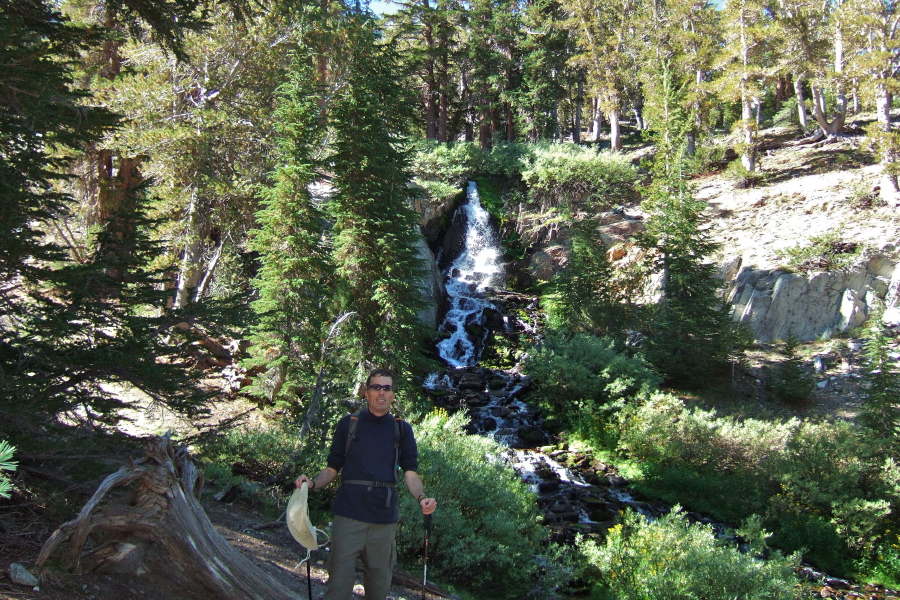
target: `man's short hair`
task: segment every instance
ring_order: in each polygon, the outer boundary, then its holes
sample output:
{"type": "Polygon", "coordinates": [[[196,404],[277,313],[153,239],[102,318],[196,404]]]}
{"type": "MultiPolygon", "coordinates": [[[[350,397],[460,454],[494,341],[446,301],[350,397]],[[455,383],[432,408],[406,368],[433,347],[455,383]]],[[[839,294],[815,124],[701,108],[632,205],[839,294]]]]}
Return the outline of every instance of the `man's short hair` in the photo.
{"type": "Polygon", "coordinates": [[[390,370],[386,369],[374,369],[368,376],[366,383],[366,388],[368,388],[370,384],[372,379],[376,377],[387,377],[391,378],[392,382],[394,381],[394,375],[390,370]]]}

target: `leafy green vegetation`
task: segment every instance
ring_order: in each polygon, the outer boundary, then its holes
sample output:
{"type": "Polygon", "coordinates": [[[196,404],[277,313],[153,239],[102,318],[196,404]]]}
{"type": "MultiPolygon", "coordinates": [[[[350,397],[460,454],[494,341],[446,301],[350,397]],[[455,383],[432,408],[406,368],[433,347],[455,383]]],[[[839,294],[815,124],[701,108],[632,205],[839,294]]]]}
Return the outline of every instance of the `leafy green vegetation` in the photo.
{"type": "Polygon", "coordinates": [[[896,503],[900,472],[892,460],[884,458],[879,445],[859,427],[847,422],[771,421],[716,416],[716,412],[687,407],[677,397],[657,392],[643,402],[631,404],[621,413],[619,451],[642,464],[645,478],[641,486],[732,523],[757,513],[773,533],[772,543],[790,552],[802,550],[807,558],[832,573],[849,573],[854,560],[871,560],[878,546],[888,539],[896,521],[889,508],[896,503]]]}
{"type": "Polygon", "coordinates": [[[617,349],[614,340],[583,334],[567,335],[550,331],[544,342],[528,354],[525,363],[526,372],[534,377],[540,405],[546,410],[551,418],[559,421],[559,427],[602,445],[616,430],[615,415],[630,398],[654,388],[660,381],[659,376],[650,369],[642,359],[633,357],[617,349]]]}
{"type": "Polygon", "coordinates": [[[788,248],[778,253],[779,258],[786,261],[786,265],[790,268],[805,272],[814,271],[825,271],[845,269],[849,267],[859,258],[861,249],[857,244],[843,241],[843,228],[839,226],[823,234],[810,237],[807,243],[788,248]]]}
{"type": "Polygon", "coordinates": [[[4,472],[11,472],[16,470],[17,463],[12,460],[15,451],[14,447],[4,440],[0,440],[0,498],[9,498],[12,486],[8,476],[4,472]]]}
{"type": "Polygon", "coordinates": [[[633,511],[625,512],[621,522],[611,529],[604,544],[586,541],[580,545],[599,589],[616,598],[674,599],[683,598],[703,598],[709,600],[730,600],[734,598],[768,600],[795,599],[798,581],[792,570],[799,562],[798,554],[787,559],[777,552],[772,552],[764,562],[756,557],[767,551],[764,534],[757,521],[750,521],[737,533],[752,540],[752,552],[744,553],[730,540],[718,541],[711,526],[693,525],[677,505],[670,513],[651,523],[633,511]]]}
{"type": "MultiPolygon", "coordinates": [[[[538,582],[538,575],[556,580],[558,575],[541,571],[537,556],[552,552],[546,546],[546,535],[534,497],[515,473],[498,456],[501,449],[495,442],[479,436],[468,436],[462,431],[467,421],[462,413],[451,416],[437,411],[414,424],[421,459],[419,471],[430,493],[441,501],[430,543],[429,577],[455,584],[484,596],[498,598],[521,598],[527,596],[538,582]]],[[[422,513],[416,501],[404,493],[401,499],[401,521],[398,533],[398,552],[408,563],[414,561],[421,547],[423,536],[422,513]]]]}

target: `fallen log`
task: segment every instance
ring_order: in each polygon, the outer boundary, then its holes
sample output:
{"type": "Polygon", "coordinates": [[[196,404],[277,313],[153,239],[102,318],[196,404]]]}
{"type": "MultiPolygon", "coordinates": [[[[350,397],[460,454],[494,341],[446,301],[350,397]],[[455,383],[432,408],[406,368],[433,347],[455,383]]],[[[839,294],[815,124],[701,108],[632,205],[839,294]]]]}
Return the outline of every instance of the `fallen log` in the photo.
{"type": "Polygon", "coordinates": [[[168,435],[151,441],[143,458],[107,477],[75,519],[60,526],[45,543],[36,562],[36,567],[44,569],[52,557],[71,573],[93,572],[137,575],[157,581],[164,589],[175,590],[171,597],[189,600],[294,600],[295,595],[260,570],[217,532],[199,502],[204,479],[184,447],[175,448],[168,435]]]}

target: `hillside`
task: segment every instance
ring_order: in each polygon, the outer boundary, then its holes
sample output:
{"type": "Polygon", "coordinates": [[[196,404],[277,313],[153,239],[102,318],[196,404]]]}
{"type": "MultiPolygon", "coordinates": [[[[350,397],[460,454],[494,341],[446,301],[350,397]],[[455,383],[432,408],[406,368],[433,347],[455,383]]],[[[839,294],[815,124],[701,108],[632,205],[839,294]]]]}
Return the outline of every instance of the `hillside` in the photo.
{"type": "MultiPolygon", "coordinates": [[[[782,263],[777,251],[806,244],[811,236],[838,231],[842,241],[853,242],[871,250],[895,253],[900,246],[900,215],[895,207],[881,205],[873,191],[877,186],[879,168],[860,147],[862,138],[853,136],[825,146],[784,146],[767,151],[762,161],[762,180],[746,188],[723,172],[711,173],[695,178],[697,196],[707,202],[710,226],[716,239],[722,243],[721,263],[740,255],[743,264],[772,269],[782,263]]],[[[230,503],[214,501],[212,489],[205,499],[208,514],[222,534],[274,578],[296,592],[299,597],[306,597],[305,568],[296,568],[300,551],[283,527],[272,528],[256,508],[241,501],[230,503]]],[[[24,513],[12,511],[0,514],[0,529],[8,540],[0,547],[0,561],[4,571],[11,562],[30,562],[53,529],[59,525],[58,515],[73,513],[90,495],[90,485],[75,483],[52,459],[26,458],[24,476],[49,479],[69,486],[66,507],[47,507],[35,498],[35,506],[24,513]]],[[[123,597],[161,600],[172,597],[168,591],[106,575],[93,575],[47,582],[39,592],[11,585],[6,574],[0,580],[0,598],[119,600],[123,597]]],[[[852,418],[856,410],[856,390],[851,376],[857,367],[852,361],[831,360],[819,379],[840,382],[818,388],[816,399],[804,408],[778,406],[776,411],[803,416],[826,415],[852,418]]],[[[194,432],[199,429],[148,409],[138,394],[130,397],[140,408],[129,432],[138,436],[171,428],[194,432]]],[[[205,428],[230,419],[230,424],[262,421],[265,417],[249,404],[237,399],[210,405],[211,415],[201,426],[205,428]]],[[[757,372],[774,359],[773,347],[760,346],[751,351],[751,367],[757,372]]],[[[138,452],[140,443],[131,447],[107,448],[102,458],[111,466],[138,452]]],[[[806,344],[806,355],[834,353],[836,357],[845,351],[845,344],[813,343],[806,344]]],[[[735,412],[771,411],[773,404],[744,398],[734,401],[735,412]]],[[[397,586],[393,597],[398,600],[419,597],[415,574],[407,577],[407,586],[397,586]]],[[[321,562],[314,567],[315,592],[320,592],[325,576],[321,562]]],[[[786,137],[787,131],[767,129],[762,135],[769,143],[786,137]]]]}

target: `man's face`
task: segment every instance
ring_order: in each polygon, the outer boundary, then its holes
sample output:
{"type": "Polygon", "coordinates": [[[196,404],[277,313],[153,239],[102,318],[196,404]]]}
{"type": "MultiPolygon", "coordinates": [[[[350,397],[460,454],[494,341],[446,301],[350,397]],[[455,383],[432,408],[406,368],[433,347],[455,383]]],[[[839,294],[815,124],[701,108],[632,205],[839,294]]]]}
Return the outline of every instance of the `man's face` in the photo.
{"type": "Polygon", "coordinates": [[[395,396],[392,388],[393,382],[391,377],[377,376],[372,378],[365,392],[369,410],[374,416],[382,416],[388,413],[395,396]],[[377,389],[373,386],[383,387],[384,386],[391,386],[391,390],[377,389]]]}

